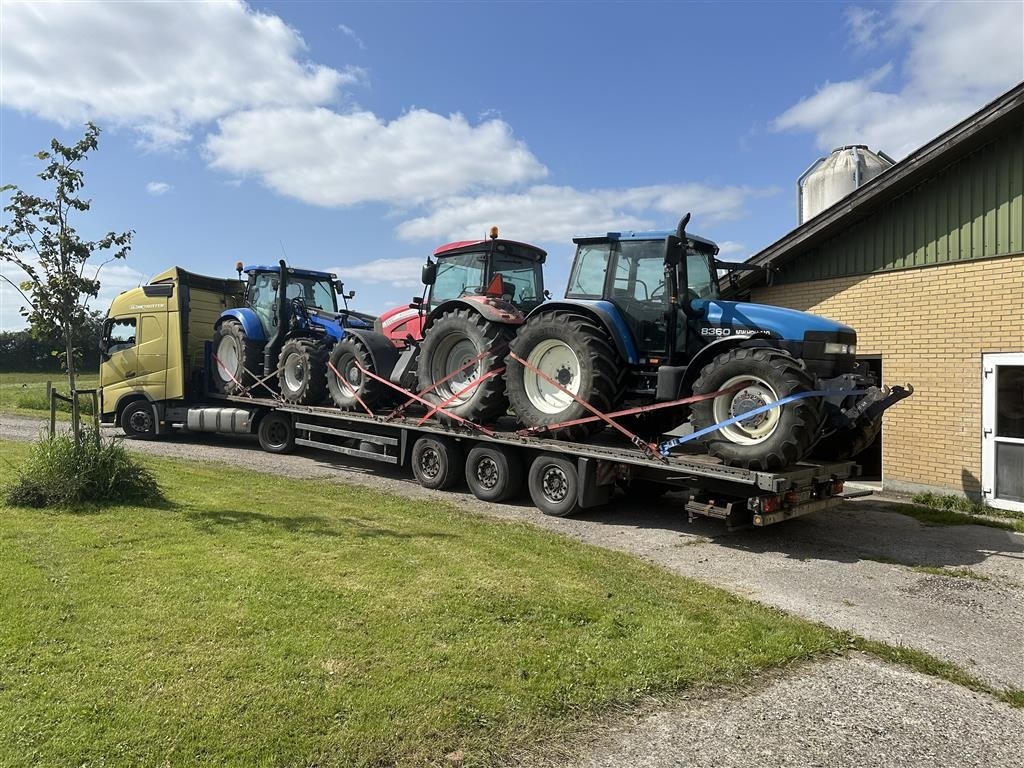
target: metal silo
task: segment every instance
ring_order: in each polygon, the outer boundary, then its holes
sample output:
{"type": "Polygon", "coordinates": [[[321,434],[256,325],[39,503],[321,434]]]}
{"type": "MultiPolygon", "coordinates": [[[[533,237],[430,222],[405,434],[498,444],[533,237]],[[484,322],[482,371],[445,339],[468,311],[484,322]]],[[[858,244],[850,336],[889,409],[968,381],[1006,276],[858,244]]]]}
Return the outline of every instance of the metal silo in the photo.
{"type": "Polygon", "coordinates": [[[874,178],[895,164],[894,160],[883,152],[874,152],[865,145],[848,145],[836,149],[827,157],[818,158],[797,180],[798,192],[798,217],[801,224],[828,208],[868,181],[874,178]]]}

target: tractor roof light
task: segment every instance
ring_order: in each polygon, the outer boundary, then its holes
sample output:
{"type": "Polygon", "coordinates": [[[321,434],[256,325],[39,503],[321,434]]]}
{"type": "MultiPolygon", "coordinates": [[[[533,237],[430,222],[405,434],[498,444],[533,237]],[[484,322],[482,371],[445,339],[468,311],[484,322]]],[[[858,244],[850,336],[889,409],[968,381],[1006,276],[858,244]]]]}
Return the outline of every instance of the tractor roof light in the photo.
{"type": "Polygon", "coordinates": [[[496,226],[492,226],[489,231],[489,235],[490,239],[494,240],[498,238],[499,234],[499,228],[496,226]]]}

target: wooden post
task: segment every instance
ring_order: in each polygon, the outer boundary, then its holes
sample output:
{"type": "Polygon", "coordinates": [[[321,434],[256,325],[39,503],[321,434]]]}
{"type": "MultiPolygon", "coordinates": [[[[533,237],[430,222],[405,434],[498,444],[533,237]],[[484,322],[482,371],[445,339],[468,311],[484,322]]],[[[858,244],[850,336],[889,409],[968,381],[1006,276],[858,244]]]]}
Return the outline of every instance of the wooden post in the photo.
{"type": "Polygon", "coordinates": [[[56,409],[56,392],[48,381],[48,395],[50,412],[49,427],[49,435],[52,439],[55,433],[56,409]]]}
{"type": "Polygon", "coordinates": [[[99,406],[98,393],[96,389],[92,390],[93,418],[95,433],[95,438],[98,444],[100,437],[100,421],[99,406]]]}

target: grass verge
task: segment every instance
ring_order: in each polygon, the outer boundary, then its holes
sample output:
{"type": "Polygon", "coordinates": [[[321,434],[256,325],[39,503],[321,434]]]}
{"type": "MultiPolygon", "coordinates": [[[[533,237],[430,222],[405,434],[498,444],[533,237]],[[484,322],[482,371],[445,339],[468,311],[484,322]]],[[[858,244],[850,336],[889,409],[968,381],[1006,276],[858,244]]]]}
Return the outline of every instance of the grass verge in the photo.
{"type": "MultiPolygon", "coordinates": [[[[52,381],[54,386],[63,394],[67,394],[67,379],[63,373],[16,373],[0,373],[0,412],[39,418],[48,418],[49,406],[46,396],[46,381],[52,381]]],[[[98,377],[94,372],[77,376],[77,384],[81,389],[95,388],[98,383],[98,377]]],[[[63,421],[70,418],[70,404],[60,403],[57,417],[63,421]]],[[[80,401],[83,414],[91,414],[91,399],[82,397],[80,401]]]]}
{"type": "MultiPolygon", "coordinates": [[[[466,766],[490,764],[546,739],[562,738],[582,719],[660,691],[733,682],[760,670],[844,647],[843,635],[647,565],[638,559],[571,541],[527,526],[477,518],[449,507],[326,482],[298,481],[216,466],[149,458],[148,464],[172,501],[170,507],[90,507],[54,513],[0,506],[0,697],[0,764],[418,765],[445,762],[445,756],[459,751],[466,766]]],[[[0,461],[23,460],[29,446],[0,442],[0,461]]]]}
{"type": "Polygon", "coordinates": [[[1024,533],[1024,519],[1013,517],[991,516],[991,511],[986,511],[983,515],[963,512],[948,508],[937,508],[911,504],[890,503],[889,507],[892,511],[912,517],[927,525],[940,526],[969,525],[977,525],[1024,533]]]}

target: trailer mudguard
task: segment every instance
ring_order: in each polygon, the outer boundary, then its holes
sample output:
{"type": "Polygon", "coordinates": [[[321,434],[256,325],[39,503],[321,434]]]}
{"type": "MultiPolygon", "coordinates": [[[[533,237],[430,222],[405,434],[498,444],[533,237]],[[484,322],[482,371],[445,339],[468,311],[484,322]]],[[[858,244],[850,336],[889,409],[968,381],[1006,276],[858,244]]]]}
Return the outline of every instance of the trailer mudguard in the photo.
{"type": "Polygon", "coordinates": [[[399,356],[399,350],[384,335],[368,329],[356,328],[347,328],[344,332],[355,337],[366,346],[372,360],[375,372],[383,378],[390,378],[399,356]]]}
{"type": "Polygon", "coordinates": [[[215,327],[219,327],[226,319],[231,319],[235,320],[241,324],[247,338],[257,341],[266,341],[266,335],[263,326],[255,312],[251,309],[247,308],[234,308],[223,311],[216,323],[215,327]]]}

